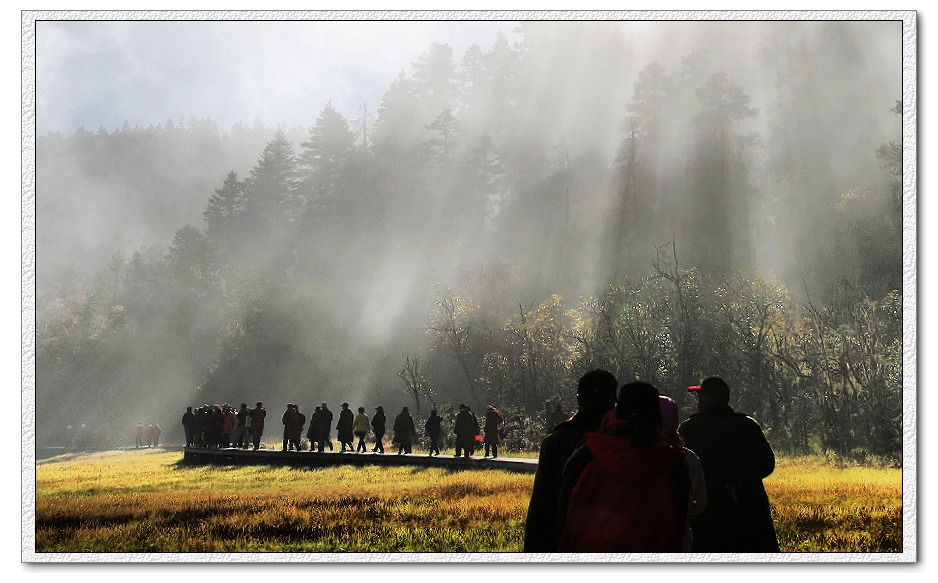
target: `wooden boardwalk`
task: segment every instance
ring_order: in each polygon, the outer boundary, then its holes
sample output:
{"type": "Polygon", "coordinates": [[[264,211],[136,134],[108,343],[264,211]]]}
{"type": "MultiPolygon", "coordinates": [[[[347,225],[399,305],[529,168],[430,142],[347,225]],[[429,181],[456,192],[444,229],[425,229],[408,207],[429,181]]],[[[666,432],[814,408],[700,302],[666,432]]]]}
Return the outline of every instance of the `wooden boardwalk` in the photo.
{"type": "Polygon", "coordinates": [[[392,452],[381,454],[376,453],[302,452],[260,449],[256,451],[233,448],[213,449],[186,447],[184,451],[184,463],[196,465],[214,464],[221,465],[281,465],[313,468],[346,465],[364,466],[370,465],[426,467],[441,467],[451,470],[482,469],[495,469],[521,473],[534,473],[537,468],[537,460],[525,458],[485,458],[478,454],[468,458],[444,454],[431,457],[425,454],[399,454],[392,452]]]}

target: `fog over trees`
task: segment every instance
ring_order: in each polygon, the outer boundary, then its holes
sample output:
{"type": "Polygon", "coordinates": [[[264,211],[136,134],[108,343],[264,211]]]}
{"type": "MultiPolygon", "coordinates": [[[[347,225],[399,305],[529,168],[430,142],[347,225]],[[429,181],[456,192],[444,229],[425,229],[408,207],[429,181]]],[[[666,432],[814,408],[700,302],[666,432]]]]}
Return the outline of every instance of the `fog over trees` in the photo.
{"type": "Polygon", "coordinates": [[[405,64],[378,104],[363,103],[360,111],[339,111],[331,102],[311,103],[308,127],[287,127],[272,119],[220,129],[211,119],[177,119],[146,127],[103,128],[37,137],[37,288],[36,414],[38,443],[56,444],[67,438],[65,427],[82,423],[128,435],[136,421],[159,422],[172,435],[186,406],[263,401],[275,413],[291,401],[307,412],[322,401],[391,409],[409,404],[419,414],[465,402],[477,409],[491,401],[506,410],[521,443],[534,441],[545,406],[559,401],[570,411],[575,380],[589,368],[605,367],[623,381],[641,377],[692,410],[685,387],[713,374],[729,380],[735,406],[757,416],[778,449],[896,456],[901,450],[902,343],[901,22],[646,23],[636,30],[608,22],[521,23],[516,42],[501,34],[491,46],[472,46],[460,56],[441,38],[405,64]]]}

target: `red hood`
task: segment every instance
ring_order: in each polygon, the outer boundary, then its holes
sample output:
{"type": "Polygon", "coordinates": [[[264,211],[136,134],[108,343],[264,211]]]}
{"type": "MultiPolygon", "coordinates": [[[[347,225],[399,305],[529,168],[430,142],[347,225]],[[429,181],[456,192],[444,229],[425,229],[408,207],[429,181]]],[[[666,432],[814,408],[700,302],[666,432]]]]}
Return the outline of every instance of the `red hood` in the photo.
{"type": "MultiPolygon", "coordinates": [[[[601,465],[605,471],[625,477],[630,481],[649,475],[655,475],[667,470],[684,457],[684,451],[662,440],[655,440],[647,444],[637,444],[631,437],[627,436],[596,432],[591,432],[586,435],[586,443],[595,458],[595,462],[601,465]]],[[[613,417],[608,425],[609,417],[603,421],[604,428],[611,428],[622,424],[623,422],[613,417]]]]}

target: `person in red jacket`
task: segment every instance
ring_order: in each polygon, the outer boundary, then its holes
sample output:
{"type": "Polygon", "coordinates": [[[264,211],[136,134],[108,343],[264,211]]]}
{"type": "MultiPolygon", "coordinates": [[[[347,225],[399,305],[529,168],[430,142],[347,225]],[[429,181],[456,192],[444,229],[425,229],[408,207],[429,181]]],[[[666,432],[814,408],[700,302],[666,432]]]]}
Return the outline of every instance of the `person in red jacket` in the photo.
{"type": "Polygon", "coordinates": [[[690,488],[690,478],[684,450],[662,435],[658,390],[651,384],[631,381],[620,389],[614,414],[604,418],[601,431],[587,433],[585,443],[569,459],[563,471],[559,508],[561,524],[558,548],[559,552],[649,553],[680,552],[684,551],[684,538],[690,488]]]}

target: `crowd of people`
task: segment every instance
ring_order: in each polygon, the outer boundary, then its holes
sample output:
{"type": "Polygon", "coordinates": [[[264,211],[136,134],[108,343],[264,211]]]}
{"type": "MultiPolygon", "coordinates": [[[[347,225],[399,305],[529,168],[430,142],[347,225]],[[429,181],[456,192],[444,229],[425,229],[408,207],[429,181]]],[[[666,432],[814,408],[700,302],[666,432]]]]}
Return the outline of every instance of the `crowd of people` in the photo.
{"type": "Polygon", "coordinates": [[[759,553],[780,552],[767,494],[761,481],[774,471],[775,455],[757,421],[729,407],[729,387],[720,377],[711,377],[688,389],[697,399],[697,412],[679,424],[678,404],[647,382],[629,382],[619,388],[615,376],[605,370],[593,370],[580,378],[576,395],[578,411],[568,419],[555,425],[543,442],[525,524],[524,551],[534,553],[569,552],[644,552],[759,553]]]}
{"type": "MultiPolygon", "coordinates": [[[[569,552],[640,552],[763,553],[780,551],[763,480],[774,471],[775,455],[757,421],[730,407],[730,388],[722,378],[711,377],[687,389],[696,397],[698,411],[680,423],[678,404],[649,383],[635,381],[619,386],[613,373],[598,369],[581,376],[576,391],[577,412],[568,417],[558,407],[549,414],[549,433],[542,442],[525,524],[524,551],[532,553],[569,552]]],[[[334,451],[331,433],[334,424],[340,453],[368,453],[367,436],[373,435],[372,453],[383,454],[388,419],[380,405],[369,418],[363,406],[354,413],[345,401],[336,418],[325,402],[316,407],[308,419],[296,403],[289,403],[282,415],[282,451],[334,451]],[[308,446],[301,438],[305,427],[308,446]]],[[[260,401],[251,409],[243,402],[238,410],[226,404],[187,409],[183,417],[187,447],[259,449],[265,429],[266,411],[260,401]]],[[[489,404],[481,422],[468,405],[460,404],[452,420],[456,457],[469,457],[483,447],[485,457],[497,458],[504,420],[497,408],[489,404]]],[[[400,454],[411,454],[418,427],[406,406],[393,419],[391,442],[400,454]]],[[[423,425],[429,456],[439,456],[444,419],[434,408],[423,425]]],[[[142,437],[142,426],[138,424],[138,448],[142,437]]],[[[158,425],[152,443],[158,444],[158,425]]]]}
{"type": "MultiPolygon", "coordinates": [[[[340,453],[368,453],[367,437],[371,434],[373,441],[371,453],[385,454],[384,442],[387,431],[387,419],[382,405],[375,407],[375,411],[370,418],[363,407],[357,407],[357,414],[353,413],[348,402],[342,403],[337,418],[324,401],[314,408],[308,419],[296,403],[288,403],[280,419],[283,427],[281,451],[335,451],[332,438],[333,420],[340,453]],[[306,442],[302,440],[304,427],[306,442]]],[[[228,404],[188,407],[182,418],[186,439],[186,447],[217,448],[259,449],[265,430],[267,412],[262,403],[258,401],[253,409],[243,402],[237,410],[228,404]]],[[[470,457],[479,449],[484,447],[484,457],[497,458],[504,420],[495,405],[487,405],[482,427],[478,418],[468,405],[460,404],[453,423],[456,444],[454,457],[470,457]]],[[[393,420],[391,442],[399,454],[411,454],[418,435],[416,422],[405,405],[393,420]]],[[[443,418],[434,408],[424,424],[423,431],[429,441],[428,456],[441,456],[440,445],[443,429],[443,418]]]]}

